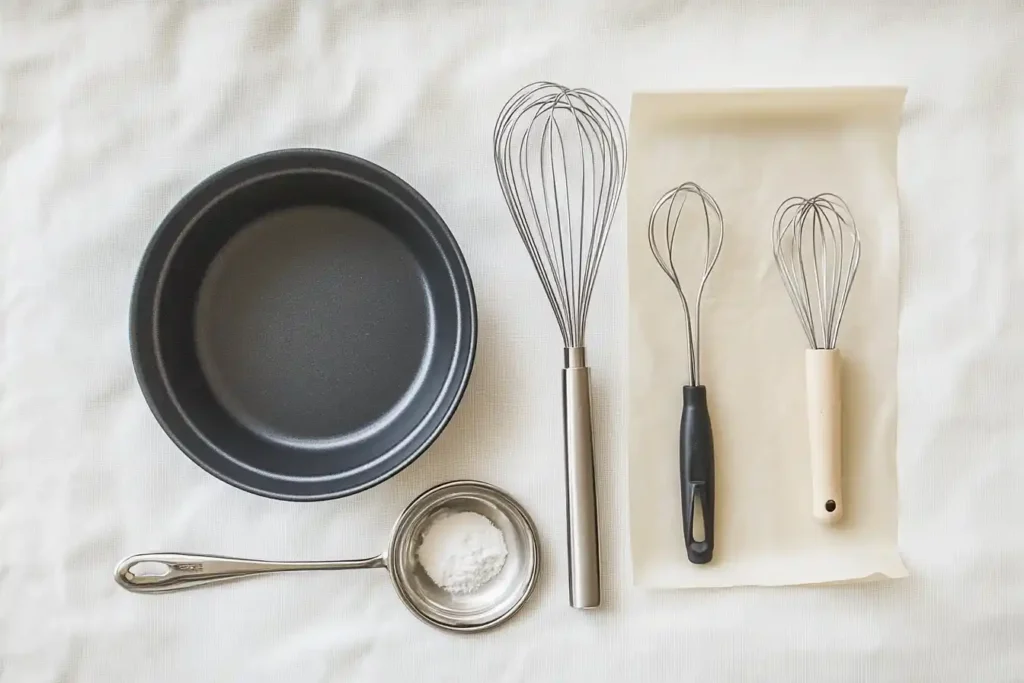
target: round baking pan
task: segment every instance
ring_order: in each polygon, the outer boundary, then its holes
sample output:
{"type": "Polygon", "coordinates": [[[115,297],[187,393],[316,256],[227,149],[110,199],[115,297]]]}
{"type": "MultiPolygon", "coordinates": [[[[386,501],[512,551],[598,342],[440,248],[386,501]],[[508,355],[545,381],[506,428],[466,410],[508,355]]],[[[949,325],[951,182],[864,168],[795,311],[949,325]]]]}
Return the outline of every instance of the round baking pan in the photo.
{"type": "Polygon", "coordinates": [[[303,500],[336,498],[369,488],[395,474],[425,451],[448,423],[465,391],[476,352],[477,320],[473,287],[463,255],[443,220],[421,195],[395,175],[365,160],[328,150],[291,149],[270,152],[239,161],[206,179],[174,207],[157,230],[142,258],[131,301],[130,338],[135,372],[147,403],[164,430],[183,452],[211,474],[242,489],[273,498],[303,500]]]}

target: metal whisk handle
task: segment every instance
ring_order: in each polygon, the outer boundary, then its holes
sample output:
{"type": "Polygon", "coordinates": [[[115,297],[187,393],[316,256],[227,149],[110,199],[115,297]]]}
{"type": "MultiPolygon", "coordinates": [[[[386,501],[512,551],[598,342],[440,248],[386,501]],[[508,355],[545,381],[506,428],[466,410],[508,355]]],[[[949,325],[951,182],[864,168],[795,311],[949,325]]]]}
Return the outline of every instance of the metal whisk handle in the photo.
{"type": "Polygon", "coordinates": [[[711,561],[714,549],[715,471],[712,424],[708,407],[706,387],[688,385],[683,388],[683,406],[680,429],[680,439],[682,510],[687,557],[690,562],[696,564],[705,564],[711,561]]]}
{"type": "Polygon", "coordinates": [[[591,410],[590,371],[586,364],[584,347],[565,348],[565,366],[562,372],[565,467],[567,496],[566,500],[569,582],[570,606],[577,609],[597,608],[601,601],[598,531],[591,410]]]}

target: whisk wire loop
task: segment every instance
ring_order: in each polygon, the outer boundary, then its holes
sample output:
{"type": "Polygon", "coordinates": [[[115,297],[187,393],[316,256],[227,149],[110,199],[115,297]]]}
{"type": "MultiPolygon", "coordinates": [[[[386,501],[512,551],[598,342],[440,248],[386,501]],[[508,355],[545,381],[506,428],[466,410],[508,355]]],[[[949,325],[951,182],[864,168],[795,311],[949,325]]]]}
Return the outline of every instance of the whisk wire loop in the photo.
{"type": "Polygon", "coordinates": [[[773,220],[773,254],[782,280],[811,348],[834,350],[851,288],[860,262],[861,244],[859,233],[851,212],[845,201],[833,193],[821,193],[810,198],[790,197],[780,204],[773,220]]]}
{"type": "Polygon", "coordinates": [[[626,158],[626,130],[617,112],[605,98],[587,89],[571,89],[549,82],[538,82],[524,87],[507,101],[497,118],[493,137],[495,165],[501,190],[557,320],[565,347],[583,347],[586,322],[597,274],[622,189],[626,158]]]}
{"type": "Polygon", "coordinates": [[[724,235],[724,223],[720,207],[710,194],[694,182],[686,182],[663,194],[652,210],[648,225],[648,241],[653,256],[676,290],[683,308],[689,361],[689,382],[692,387],[700,384],[700,309],[705,286],[721,253],[724,235]],[[686,297],[676,263],[677,237],[684,208],[689,197],[697,197],[700,202],[704,225],[703,236],[703,268],[693,303],[692,315],[690,302],[686,297]],[[663,221],[658,217],[664,212],[663,221]]]}

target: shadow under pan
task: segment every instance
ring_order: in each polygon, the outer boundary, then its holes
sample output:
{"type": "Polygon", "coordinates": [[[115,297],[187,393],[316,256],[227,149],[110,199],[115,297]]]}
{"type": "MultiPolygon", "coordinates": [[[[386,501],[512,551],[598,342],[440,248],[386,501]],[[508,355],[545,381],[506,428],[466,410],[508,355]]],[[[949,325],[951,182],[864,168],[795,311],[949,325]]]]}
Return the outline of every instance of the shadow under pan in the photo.
{"type": "Polygon", "coordinates": [[[425,450],[447,423],[462,396],[471,369],[476,341],[476,314],[471,283],[462,255],[441,219],[418,194],[390,173],[359,159],[321,150],[287,150],[248,159],[215,175],[184,199],[158,230],[140,268],[132,308],[132,345],[137,374],[153,413],[182,450],[211,473],[241,488],[274,497],[306,500],[335,497],[367,488],[395,473],[425,450]]]}

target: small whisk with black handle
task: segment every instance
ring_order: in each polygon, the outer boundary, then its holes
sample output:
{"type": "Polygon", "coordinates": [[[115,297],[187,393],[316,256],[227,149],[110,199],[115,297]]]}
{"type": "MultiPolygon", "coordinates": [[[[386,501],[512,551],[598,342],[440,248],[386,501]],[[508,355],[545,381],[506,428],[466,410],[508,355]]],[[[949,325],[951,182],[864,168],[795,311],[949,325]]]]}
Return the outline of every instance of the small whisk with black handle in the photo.
{"type": "Polygon", "coordinates": [[[836,347],[840,326],[861,256],[860,237],[850,209],[840,197],[829,192],[808,198],[792,197],[780,204],[773,221],[773,251],[778,270],[809,344],[805,359],[808,423],[811,454],[812,496],[812,514],[821,521],[830,525],[838,522],[843,514],[841,477],[842,467],[842,425],[840,355],[836,347]]]}
{"type": "Polygon", "coordinates": [[[599,607],[601,597],[598,532],[591,415],[590,374],[585,355],[585,328],[597,274],[624,181],[626,158],[626,130],[617,112],[605,98],[587,89],[570,89],[547,81],[530,84],[513,95],[501,110],[494,131],[494,161],[501,190],[557,320],[564,347],[563,408],[570,605],[575,608],[599,607]]]}
{"type": "Polygon", "coordinates": [[[712,196],[694,182],[686,182],[665,193],[653,207],[648,226],[649,245],[658,264],[673,284],[681,301],[685,320],[687,346],[689,357],[689,383],[683,387],[683,404],[680,428],[680,468],[682,511],[687,557],[693,564],[705,564],[711,561],[714,547],[715,491],[715,464],[712,427],[705,386],[700,381],[700,320],[702,296],[707,282],[721,252],[724,235],[724,225],[721,211],[712,196]],[[684,207],[689,198],[695,198],[700,205],[696,215],[703,228],[695,231],[703,238],[701,274],[692,307],[683,290],[677,261],[686,254],[678,234],[684,207]]]}

